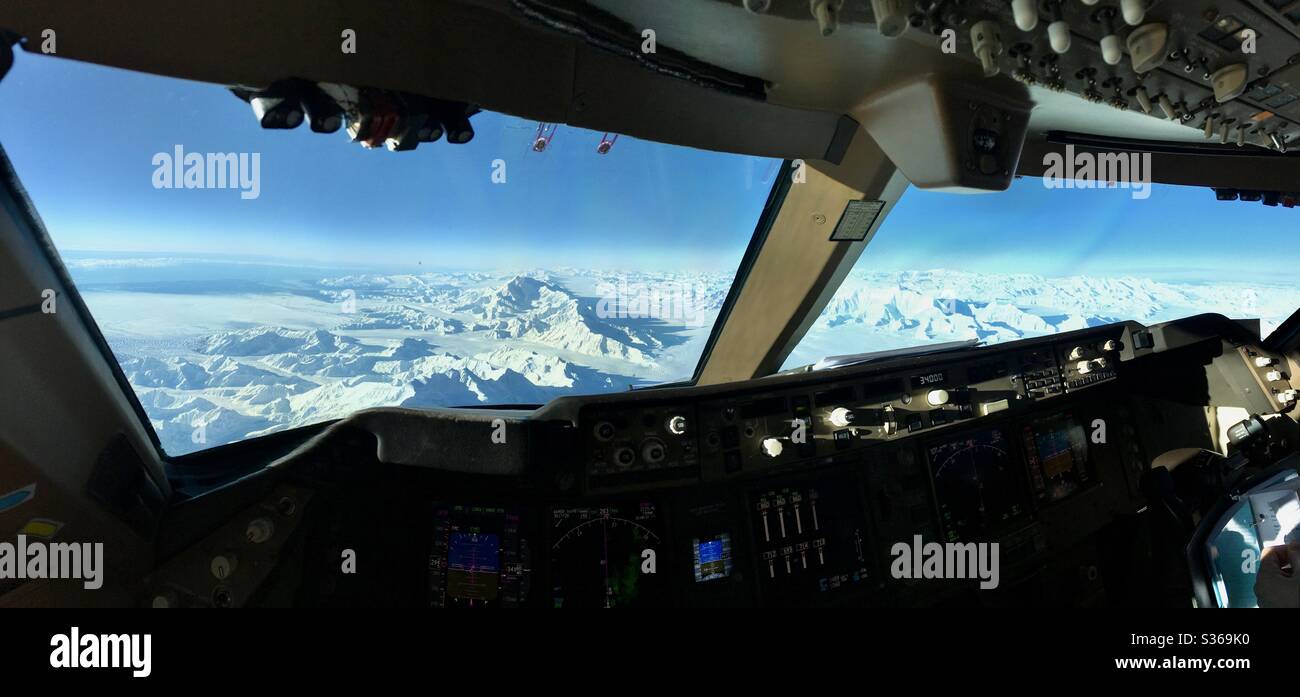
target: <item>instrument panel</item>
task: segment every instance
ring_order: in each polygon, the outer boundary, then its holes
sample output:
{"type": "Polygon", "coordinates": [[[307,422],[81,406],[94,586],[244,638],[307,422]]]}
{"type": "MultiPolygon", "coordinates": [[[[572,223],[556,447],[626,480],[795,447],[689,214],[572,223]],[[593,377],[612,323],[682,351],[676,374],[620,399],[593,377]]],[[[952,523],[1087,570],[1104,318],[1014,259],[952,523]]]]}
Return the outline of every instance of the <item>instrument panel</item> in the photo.
{"type": "MultiPolygon", "coordinates": [[[[1259,348],[1196,339],[1187,353],[1156,358],[1149,347],[1170,340],[1126,323],[973,351],[902,357],[815,373],[792,373],[730,386],[681,388],[556,400],[529,418],[528,469],[507,478],[375,462],[373,441],[354,433],[356,448],[302,461],[295,485],[316,491],[320,520],[306,525],[306,561],[325,582],[299,591],[304,604],[345,606],[372,603],[477,609],[518,607],[579,608],[863,606],[1005,604],[1070,604],[1100,597],[1104,551],[1118,540],[1141,539],[1130,526],[1146,507],[1140,484],[1154,452],[1186,444],[1144,433],[1152,418],[1151,397],[1179,387],[1170,378],[1217,366],[1188,380],[1190,400],[1168,412],[1204,424],[1199,390],[1224,389],[1283,404],[1290,383],[1277,358],[1259,348]],[[899,573],[909,558],[897,550],[972,545],[998,548],[1002,577],[990,593],[976,579],[899,573]],[[367,573],[338,575],[340,553],[365,561],[367,573]]],[[[173,564],[186,573],[159,576],[178,598],[204,598],[203,565],[183,556],[173,564]]],[[[234,533],[205,547],[240,551],[234,533]]]]}
{"type": "Polygon", "coordinates": [[[1092,438],[1092,425],[1116,418],[1125,398],[1117,390],[1125,326],[1113,326],[1060,339],[923,357],[829,374],[791,376],[739,393],[706,394],[684,403],[650,398],[582,403],[574,434],[582,460],[574,493],[529,512],[543,532],[538,546],[546,551],[536,570],[548,580],[533,592],[532,605],[560,608],[629,608],[674,605],[803,605],[934,603],[971,587],[960,582],[930,584],[891,575],[891,548],[898,542],[999,543],[1005,564],[1034,566],[1035,558],[1140,507],[1134,475],[1146,460],[1140,447],[1092,438]],[[1068,536],[1044,521],[1070,515],[1078,525],[1068,536]]]}

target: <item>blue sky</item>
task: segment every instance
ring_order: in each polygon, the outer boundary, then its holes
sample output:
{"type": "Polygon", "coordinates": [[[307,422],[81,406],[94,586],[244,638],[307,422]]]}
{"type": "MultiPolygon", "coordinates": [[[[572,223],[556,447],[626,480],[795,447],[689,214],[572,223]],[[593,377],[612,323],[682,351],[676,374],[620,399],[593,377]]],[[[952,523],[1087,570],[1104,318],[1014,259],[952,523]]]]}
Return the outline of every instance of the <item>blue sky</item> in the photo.
{"type": "MultiPolygon", "coordinates": [[[[594,153],[600,134],[562,126],[545,155],[528,150],[537,124],[486,112],[473,119],[478,136],[469,145],[427,144],[410,153],[364,150],[341,134],[261,130],[245,105],[222,88],[18,52],[16,66],[0,85],[0,138],[60,249],[260,255],[315,263],[458,269],[521,269],[562,266],[603,268],[734,271],[777,173],[778,161],[701,151],[621,138],[608,156],[594,153]],[[178,143],[188,152],[260,152],[262,190],[257,200],[243,201],[236,190],[153,189],[154,154],[172,151],[178,143]],[[491,184],[492,161],[505,160],[508,184],[491,184]]],[[[1141,275],[1172,280],[1231,280],[1249,243],[1270,253],[1250,258],[1251,270],[1281,277],[1300,267],[1300,250],[1275,236],[1300,224],[1300,212],[1242,202],[1217,202],[1209,189],[1157,185],[1147,200],[1133,200],[1127,190],[1047,190],[1037,178],[1018,180],[1008,193],[964,196],[909,189],[859,264],[859,268],[910,269],[954,268],[995,273],[1029,271],[1045,274],[1141,275]]]]}
{"type": "Polygon", "coordinates": [[[59,249],[213,253],[268,256],[318,262],[456,269],[525,269],[543,266],[734,272],[768,195],[780,161],[707,152],[622,138],[605,157],[594,152],[602,134],[562,126],[545,154],[529,150],[537,124],[486,112],[473,118],[477,137],[468,145],[423,144],[414,152],[367,151],[343,134],[314,134],[304,125],[293,131],[265,131],[257,125],[249,107],[223,88],[19,52],[14,68],[0,85],[0,139],[59,249]],[[154,154],[171,153],[178,143],[188,152],[260,152],[260,197],[244,201],[237,190],[154,189],[154,154]],[[492,184],[492,162],[505,160],[507,184],[492,184]]]}
{"type": "Polygon", "coordinates": [[[1300,249],[1285,237],[1300,225],[1300,210],[1239,201],[1217,201],[1212,189],[1155,184],[1146,200],[1134,200],[1130,189],[1048,189],[1041,178],[1018,178],[1007,192],[983,195],[957,195],[908,189],[858,263],[860,269],[916,270],[942,268],[993,273],[1036,273],[1047,276],[1088,275],[1133,275],[1171,281],[1246,280],[1242,272],[1265,274],[1277,280],[1291,280],[1300,265],[1300,249]]]}

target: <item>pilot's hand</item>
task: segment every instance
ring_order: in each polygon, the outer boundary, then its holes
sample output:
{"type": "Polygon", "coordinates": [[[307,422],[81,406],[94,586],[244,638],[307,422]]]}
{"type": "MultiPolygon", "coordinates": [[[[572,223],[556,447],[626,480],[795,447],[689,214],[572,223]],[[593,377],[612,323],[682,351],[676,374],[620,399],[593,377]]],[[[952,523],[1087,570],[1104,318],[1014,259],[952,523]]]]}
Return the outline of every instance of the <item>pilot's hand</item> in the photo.
{"type": "Polygon", "coordinates": [[[1300,607],[1300,544],[1290,543],[1285,546],[1278,546],[1265,549],[1259,560],[1255,589],[1258,606],[1262,608],[1271,608],[1280,607],[1295,608],[1300,607]]]}

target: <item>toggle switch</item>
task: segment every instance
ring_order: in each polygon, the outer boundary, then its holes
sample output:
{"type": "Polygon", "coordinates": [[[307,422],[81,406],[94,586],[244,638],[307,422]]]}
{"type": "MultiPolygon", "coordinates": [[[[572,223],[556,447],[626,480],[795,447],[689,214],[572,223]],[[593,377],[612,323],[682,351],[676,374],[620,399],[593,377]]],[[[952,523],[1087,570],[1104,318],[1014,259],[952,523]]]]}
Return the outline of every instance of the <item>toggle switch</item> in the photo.
{"type": "Polygon", "coordinates": [[[1177,113],[1171,101],[1167,95],[1162,94],[1157,98],[1157,102],[1166,118],[1170,120],[1174,120],[1178,118],[1177,113]]]}
{"type": "Polygon", "coordinates": [[[1219,136],[1220,136],[1220,144],[1228,144],[1230,135],[1230,126],[1236,120],[1232,118],[1228,118],[1221,123],[1219,136]]]}
{"type": "Polygon", "coordinates": [[[838,26],[838,14],[844,0],[809,0],[810,11],[817,23],[821,36],[827,37],[834,33],[838,26]]]}
{"type": "Polygon", "coordinates": [[[1134,91],[1134,95],[1137,100],[1142,111],[1146,114],[1150,115],[1153,109],[1153,105],[1149,94],[1144,86],[1139,85],[1134,91]]]}
{"type": "Polygon", "coordinates": [[[1003,47],[998,26],[993,20],[983,20],[973,25],[971,31],[971,39],[975,56],[980,60],[984,76],[989,77],[996,76],[1000,70],[996,59],[1003,53],[1003,47]]]}
{"type": "Polygon", "coordinates": [[[871,4],[878,30],[884,37],[895,38],[903,34],[909,26],[908,20],[903,8],[904,0],[872,0],[871,4]]]}
{"type": "Polygon", "coordinates": [[[1211,114],[1206,117],[1206,120],[1203,125],[1203,134],[1206,139],[1212,138],[1216,130],[1218,114],[1211,114]]]}

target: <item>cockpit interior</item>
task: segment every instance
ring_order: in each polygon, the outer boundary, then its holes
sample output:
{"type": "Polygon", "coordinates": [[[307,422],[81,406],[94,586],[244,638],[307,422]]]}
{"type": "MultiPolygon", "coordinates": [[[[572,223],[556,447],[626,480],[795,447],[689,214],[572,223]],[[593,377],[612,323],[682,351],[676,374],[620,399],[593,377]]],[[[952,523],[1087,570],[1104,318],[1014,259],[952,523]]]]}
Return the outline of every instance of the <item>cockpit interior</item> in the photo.
{"type": "Polygon", "coordinates": [[[1300,189],[1300,3],[1277,0],[483,0],[235,3],[64,3],[0,2],[0,607],[366,607],[463,608],[844,607],[1300,607],[1288,554],[1300,554],[1300,290],[1295,207],[1300,189]]]}

